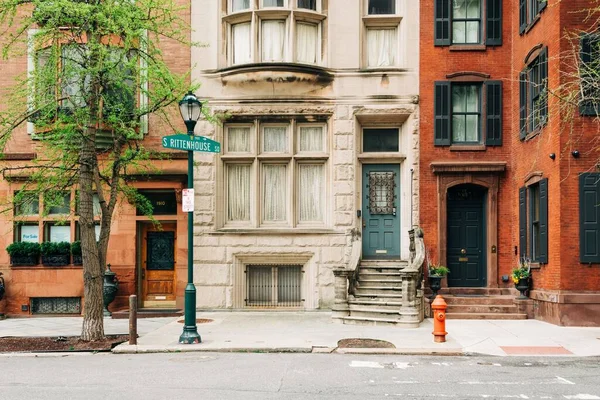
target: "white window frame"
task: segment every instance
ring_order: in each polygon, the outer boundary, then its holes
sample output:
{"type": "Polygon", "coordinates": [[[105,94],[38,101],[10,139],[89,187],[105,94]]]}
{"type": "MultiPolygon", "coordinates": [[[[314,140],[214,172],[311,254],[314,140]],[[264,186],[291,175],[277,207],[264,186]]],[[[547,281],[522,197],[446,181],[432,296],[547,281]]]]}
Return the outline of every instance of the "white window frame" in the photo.
{"type": "Polygon", "coordinates": [[[232,14],[243,13],[251,11],[255,9],[255,0],[249,0],[249,8],[241,10],[235,11],[233,11],[233,1],[235,0],[227,0],[227,12],[228,14],[232,14]]]}
{"type": "Polygon", "coordinates": [[[318,21],[315,21],[298,18],[296,17],[294,20],[293,44],[292,49],[294,62],[301,64],[310,65],[316,65],[318,66],[322,64],[322,42],[323,40],[322,23],[318,21]],[[316,47],[316,58],[315,63],[308,63],[298,60],[298,50],[297,45],[298,37],[297,28],[298,24],[312,25],[316,26],[317,30],[316,47]]]}
{"type": "MultiPolygon", "coordinates": [[[[290,16],[272,15],[274,16],[263,17],[259,17],[257,21],[258,29],[258,37],[256,46],[257,50],[257,56],[254,58],[258,58],[260,63],[278,63],[287,62],[290,58],[290,16]],[[262,23],[268,21],[284,21],[285,25],[284,29],[283,48],[283,55],[282,60],[272,61],[266,61],[262,59],[263,44],[263,40],[262,23]]],[[[252,30],[251,32],[251,38],[252,36],[252,30]]]]}

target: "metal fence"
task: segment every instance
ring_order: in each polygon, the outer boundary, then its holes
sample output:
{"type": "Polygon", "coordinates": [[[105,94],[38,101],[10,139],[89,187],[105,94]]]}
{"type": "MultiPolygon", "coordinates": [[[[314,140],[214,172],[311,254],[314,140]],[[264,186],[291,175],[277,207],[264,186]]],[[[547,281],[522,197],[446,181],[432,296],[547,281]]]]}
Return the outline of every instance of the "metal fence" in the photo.
{"type": "Polygon", "coordinates": [[[56,297],[52,298],[31,298],[31,310],[32,314],[81,314],[81,298],[77,297],[70,298],[64,297],[56,297]]]}
{"type": "Polygon", "coordinates": [[[251,307],[301,307],[303,303],[301,286],[303,273],[301,265],[277,266],[250,265],[246,267],[246,279],[247,291],[246,306],[251,307]]]}

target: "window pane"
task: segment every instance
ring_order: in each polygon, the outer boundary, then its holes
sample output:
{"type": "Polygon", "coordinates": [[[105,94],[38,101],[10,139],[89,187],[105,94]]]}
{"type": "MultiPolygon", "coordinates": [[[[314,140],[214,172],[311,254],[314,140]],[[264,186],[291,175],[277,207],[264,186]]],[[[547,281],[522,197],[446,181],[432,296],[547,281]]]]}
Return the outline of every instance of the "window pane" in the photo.
{"type": "Polygon", "coordinates": [[[481,0],[467,0],[466,3],[466,17],[470,19],[479,19],[481,14],[480,13],[480,4],[481,0]]]}
{"type": "Polygon", "coordinates": [[[265,21],[262,21],[262,30],[261,34],[262,38],[262,61],[273,62],[283,61],[284,57],[285,31],[285,21],[277,20],[269,20],[265,21]]]}
{"type": "Polygon", "coordinates": [[[62,64],[62,96],[68,99],[63,101],[62,106],[67,108],[82,107],[86,104],[84,96],[89,86],[89,75],[86,74],[83,65],[85,54],[85,47],[80,45],[64,45],[61,50],[62,54],[61,60],[62,64]]]}
{"type": "Polygon", "coordinates": [[[232,26],[233,57],[233,64],[247,63],[251,61],[251,38],[250,33],[251,23],[242,23],[240,24],[236,24],[232,26]]]}
{"type": "Polygon", "coordinates": [[[466,86],[462,85],[452,85],[452,110],[454,113],[459,112],[466,112],[466,86]]]}
{"type": "Polygon", "coordinates": [[[310,24],[298,23],[297,26],[296,38],[297,52],[297,61],[303,63],[315,64],[317,61],[318,29],[317,25],[310,24]]]}
{"type": "Polygon", "coordinates": [[[466,22],[466,43],[479,43],[479,22],[477,21],[470,21],[466,22]]]}
{"type": "Polygon", "coordinates": [[[21,242],[39,242],[39,229],[38,225],[23,225],[19,227],[20,233],[20,237],[17,239],[21,242]]]}
{"type": "Polygon", "coordinates": [[[466,103],[466,112],[472,112],[479,113],[479,87],[474,85],[470,85],[465,87],[466,103]]]}
{"type": "Polygon", "coordinates": [[[467,0],[453,0],[452,4],[453,8],[453,16],[452,14],[453,19],[461,19],[466,18],[467,14],[467,0]]]}
{"type": "Polygon", "coordinates": [[[228,201],[227,208],[227,221],[250,221],[250,187],[251,165],[240,165],[234,164],[227,167],[227,174],[228,180],[227,185],[227,197],[228,201]]]}
{"type": "Polygon", "coordinates": [[[466,115],[466,142],[478,142],[479,140],[478,136],[479,126],[479,115],[466,115]]]}
{"type": "Polygon", "coordinates": [[[263,6],[266,7],[283,7],[284,5],[284,0],[263,0],[263,6]]]}
{"type": "Polygon", "coordinates": [[[323,144],[323,127],[300,127],[299,134],[299,151],[304,152],[320,152],[324,151],[323,144]]]}
{"type": "Polygon", "coordinates": [[[17,195],[17,203],[15,206],[15,211],[16,215],[39,215],[39,197],[37,193],[29,192],[23,192],[18,194],[17,195]]]}
{"type": "Polygon", "coordinates": [[[317,7],[316,6],[317,0],[298,0],[298,8],[301,8],[308,9],[316,11],[317,7]]]}
{"type": "Polygon", "coordinates": [[[397,38],[396,29],[368,29],[367,34],[368,62],[368,67],[385,67],[394,65],[396,60],[396,42],[397,38]]]}
{"type": "Polygon", "coordinates": [[[101,215],[101,209],[100,205],[99,198],[98,194],[94,194],[93,197],[93,214],[94,216],[98,216],[101,215]]]}
{"type": "Polygon", "coordinates": [[[227,152],[250,152],[250,127],[231,127],[227,129],[227,152]]]}
{"type": "Polygon", "coordinates": [[[264,165],[263,168],[263,211],[263,221],[286,221],[287,217],[287,165],[264,165]]]}
{"type": "Polygon", "coordinates": [[[95,230],[95,235],[96,241],[99,241],[100,237],[100,232],[101,228],[100,225],[96,224],[94,228],[95,230]]]}
{"type": "Polygon", "coordinates": [[[232,12],[240,11],[242,10],[249,9],[250,5],[250,0],[232,0],[232,12]]]}
{"type": "Polygon", "coordinates": [[[368,14],[395,14],[395,0],[368,0],[368,14]]]}
{"type": "Polygon", "coordinates": [[[324,185],[324,165],[316,165],[298,164],[298,172],[299,214],[299,221],[323,221],[324,194],[325,190],[324,185]]]}
{"type": "Polygon", "coordinates": [[[395,152],[399,151],[399,129],[363,129],[363,152],[395,152]]]}
{"type": "Polygon", "coordinates": [[[286,127],[264,127],[263,132],[263,152],[288,152],[288,136],[286,127]]]}
{"type": "Polygon", "coordinates": [[[464,142],[466,139],[466,115],[453,115],[452,120],[452,142],[464,142]]]}
{"type": "Polygon", "coordinates": [[[453,22],[452,27],[453,27],[452,40],[453,43],[466,43],[466,23],[463,21],[459,21],[457,22],[453,22]]]}
{"type": "Polygon", "coordinates": [[[48,214],[52,215],[55,214],[70,214],[70,193],[68,193],[63,195],[59,195],[59,197],[53,197],[51,202],[55,204],[59,203],[63,203],[59,205],[51,205],[49,209],[48,214]]]}
{"type": "Polygon", "coordinates": [[[70,242],[70,226],[65,226],[51,225],[49,229],[50,232],[49,239],[50,242],[70,242]]]}

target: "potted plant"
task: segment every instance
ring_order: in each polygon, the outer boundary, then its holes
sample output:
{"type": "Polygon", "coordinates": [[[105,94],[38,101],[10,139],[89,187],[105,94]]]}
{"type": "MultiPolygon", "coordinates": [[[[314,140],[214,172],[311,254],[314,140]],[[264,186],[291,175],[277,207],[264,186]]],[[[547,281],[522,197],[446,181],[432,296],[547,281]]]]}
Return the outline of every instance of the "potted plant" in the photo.
{"type": "Polygon", "coordinates": [[[450,271],[446,266],[435,264],[429,264],[429,271],[428,278],[430,287],[433,293],[431,298],[434,299],[441,287],[441,281],[450,271]]]}
{"type": "Polygon", "coordinates": [[[519,299],[527,299],[527,291],[529,290],[531,278],[531,272],[529,259],[523,258],[518,261],[518,266],[512,270],[511,277],[514,284],[516,288],[520,293],[519,299]]]}
{"type": "Polygon", "coordinates": [[[73,264],[76,265],[82,265],[82,256],[81,243],[80,241],[76,241],[71,243],[70,248],[71,246],[71,252],[73,259],[73,264]]]}
{"type": "Polygon", "coordinates": [[[36,242],[15,242],[10,244],[6,249],[10,257],[11,265],[16,266],[30,266],[37,265],[40,253],[40,244],[36,242]]]}
{"type": "Polygon", "coordinates": [[[42,264],[46,266],[61,266],[68,265],[70,261],[70,257],[71,249],[69,242],[43,242],[41,246],[42,264]]]}

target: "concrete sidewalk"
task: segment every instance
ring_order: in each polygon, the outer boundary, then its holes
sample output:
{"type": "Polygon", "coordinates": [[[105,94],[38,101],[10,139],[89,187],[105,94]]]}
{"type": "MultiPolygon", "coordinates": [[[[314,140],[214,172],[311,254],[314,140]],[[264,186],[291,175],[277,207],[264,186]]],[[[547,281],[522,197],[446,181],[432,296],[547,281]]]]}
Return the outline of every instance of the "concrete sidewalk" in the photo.
{"type": "MultiPolygon", "coordinates": [[[[431,320],[425,320],[419,328],[407,329],[390,326],[366,326],[344,325],[333,323],[330,312],[197,312],[197,318],[212,321],[198,324],[198,331],[202,338],[203,343],[191,345],[179,345],[178,340],[183,328],[182,318],[155,318],[138,320],[139,345],[131,346],[124,342],[112,351],[116,353],[182,352],[188,351],[309,352],[324,352],[374,354],[440,354],[457,355],[480,354],[500,356],[600,356],[600,328],[583,328],[561,327],[534,320],[447,320],[448,337],[446,343],[434,343],[432,333],[433,325],[431,320]],[[347,349],[337,348],[339,339],[362,338],[385,340],[393,344],[395,349],[370,348],[366,349],[347,349]]],[[[54,317],[50,318],[17,318],[0,321],[0,337],[17,336],[76,336],[80,334],[82,317],[54,317]]],[[[116,320],[105,318],[105,330],[107,334],[128,334],[128,320],[116,320]]]]}

